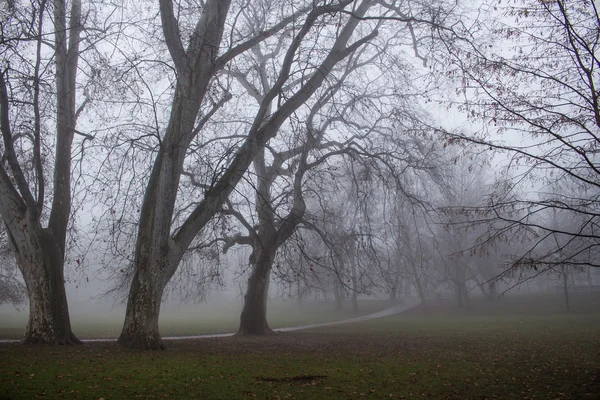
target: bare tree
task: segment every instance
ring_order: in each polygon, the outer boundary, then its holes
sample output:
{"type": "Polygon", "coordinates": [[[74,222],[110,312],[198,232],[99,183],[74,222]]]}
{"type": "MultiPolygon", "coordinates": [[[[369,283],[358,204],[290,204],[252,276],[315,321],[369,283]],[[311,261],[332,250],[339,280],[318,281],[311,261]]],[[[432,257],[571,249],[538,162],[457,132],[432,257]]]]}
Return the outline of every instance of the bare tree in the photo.
{"type": "MultiPolygon", "coordinates": [[[[336,157],[351,156],[368,157],[368,141],[376,141],[378,127],[385,118],[376,112],[369,118],[376,122],[371,123],[368,118],[353,115],[359,109],[388,97],[382,93],[375,79],[366,80],[362,86],[356,82],[360,76],[374,67],[373,63],[387,47],[384,43],[383,48],[375,51],[364,46],[348,57],[347,62],[331,73],[330,83],[322,89],[312,104],[308,105],[305,116],[300,112],[296,115],[301,122],[297,122],[267,145],[254,160],[252,173],[256,175],[254,213],[232,209],[233,202],[229,202],[229,208],[225,213],[236,217],[249,234],[245,235],[240,234],[226,238],[225,250],[233,244],[249,244],[252,248],[250,259],[251,270],[239,332],[241,334],[264,334],[270,332],[266,318],[266,304],[271,270],[278,251],[302,224],[306,212],[305,193],[313,194],[306,181],[313,181],[318,173],[327,175],[326,164],[336,157]],[[364,90],[370,87],[378,87],[374,94],[364,90]],[[247,214],[254,215],[254,222],[248,221],[247,214]],[[270,256],[262,257],[263,252],[270,256]]],[[[261,87],[254,87],[247,77],[249,72],[231,72],[254,97],[259,104],[271,86],[265,68],[267,61],[260,50],[256,49],[261,87]]],[[[302,280],[297,279],[298,286],[302,280]]]]}
{"type": "Polygon", "coordinates": [[[417,295],[422,303],[426,303],[426,296],[427,292],[425,279],[431,266],[433,257],[432,238],[428,231],[427,220],[423,218],[426,211],[408,202],[397,201],[392,205],[389,223],[392,227],[391,236],[394,241],[393,273],[391,279],[387,280],[392,284],[393,298],[399,290],[403,278],[409,277],[417,291],[417,295]]]}
{"type": "Polygon", "coordinates": [[[81,1],[73,0],[68,11],[66,1],[58,0],[51,2],[41,0],[25,4],[21,2],[9,3],[7,20],[3,18],[1,52],[3,56],[0,74],[0,125],[3,141],[0,169],[0,211],[18,265],[23,275],[27,288],[30,312],[24,342],[31,343],[77,344],[81,342],[72,333],[64,285],[64,265],[68,227],[71,208],[71,151],[77,120],[87,101],[77,103],[77,74],[81,30],[81,1]],[[53,33],[54,41],[50,44],[45,38],[48,33],[53,33]],[[49,175],[44,167],[53,163],[49,175]],[[55,144],[53,159],[49,148],[55,144]],[[50,185],[47,181],[48,175],[52,176],[50,185]],[[54,128],[50,126],[53,120],[56,124],[54,128]],[[49,187],[52,195],[47,196],[49,187]]]}
{"type": "Polygon", "coordinates": [[[221,208],[265,143],[274,136],[286,121],[320,86],[337,63],[377,35],[376,30],[354,40],[356,28],[360,23],[359,17],[365,14],[372,4],[370,0],[354,4],[350,1],[309,4],[297,10],[283,8],[284,15],[279,15],[277,21],[260,31],[231,29],[225,51],[220,51],[226,27],[238,20],[240,10],[230,11],[230,1],[207,1],[202,7],[189,41],[182,37],[171,0],[161,0],[160,9],[163,32],[177,77],[174,90],[169,121],[160,140],[160,144],[145,191],[141,209],[133,263],[133,273],[124,326],[118,342],[122,346],[150,349],[163,348],[158,329],[158,317],[164,288],[177,269],[183,256],[191,244],[221,208]],[[276,34],[293,22],[296,30],[293,37],[283,35],[277,39],[285,42],[285,53],[275,73],[277,79],[254,114],[253,120],[243,135],[242,143],[229,155],[224,169],[211,179],[204,191],[203,199],[191,208],[178,226],[173,226],[173,217],[186,155],[193,140],[200,134],[205,120],[198,113],[217,74],[237,56],[276,34]],[[304,76],[290,87],[290,71],[297,61],[298,52],[303,51],[308,39],[315,40],[310,34],[313,28],[321,28],[323,21],[336,16],[340,18],[340,29],[336,31],[328,47],[320,56],[316,65],[303,66],[304,76]],[[345,16],[338,14],[352,4],[354,16],[345,16]],[[237,37],[238,32],[246,33],[246,37],[237,37]]]}
{"type": "Polygon", "coordinates": [[[600,143],[600,109],[598,95],[600,28],[600,17],[594,1],[530,1],[505,5],[489,2],[482,6],[495,20],[477,24],[481,32],[456,36],[453,40],[443,40],[449,51],[444,59],[446,73],[460,83],[457,89],[461,96],[455,99],[465,113],[477,123],[483,121],[484,127],[475,133],[453,133],[450,139],[480,145],[484,148],[511,156],[508,167],[516,179],[499,187],[490,204],[494,219],[505,221],[491,235],[502,241],[520,231],[538,232],[538,241],[532,241],[531,250],[515,260],[515,264],[553,263],[557,265],[598,266],[598,190],[600,186],[598,164],[598,147],[600,143]],[[555,249],[541,255],[535,244],[556,233],[577,240],[583,238],[588,242],[575,253],[564,253],[565,257],[558,260],[555,249]],[[550,225],[547,219],[536,217],[549,209],[564,210],[580,215],[580,224],[567,229],[550,225]],[[519,191],[517,182],[529,179],[540,192],[525,196],[519,191]],[[572,192],[556,191],[560,186],[574,188],[572,192]]]}

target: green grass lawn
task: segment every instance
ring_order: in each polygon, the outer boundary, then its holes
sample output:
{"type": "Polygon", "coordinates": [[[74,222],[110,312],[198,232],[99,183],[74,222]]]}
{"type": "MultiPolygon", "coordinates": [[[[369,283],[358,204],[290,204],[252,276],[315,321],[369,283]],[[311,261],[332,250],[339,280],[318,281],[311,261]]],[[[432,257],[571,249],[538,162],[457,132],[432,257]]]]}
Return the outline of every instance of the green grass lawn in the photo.
{"type": "Polygon", "coordinates": [[[365,322],[299,332],[278,334],[263,338],[220,338],[184,341],[167,341],[168,350],[157,352],[135,352],[120,349],[109,343],[91,344],[74,347],[0,345],[0,399],[70,398],[75,399],[241,399],[245,398],[274,399],[280,398],[313,399],[405,398],[424,399],[600,399],[600,316],[598,312],[565,314],[559,312],[513,316],[499,311],[495,315],[436,313],[430,309],[426,312],[413,312],[365,322]]]}

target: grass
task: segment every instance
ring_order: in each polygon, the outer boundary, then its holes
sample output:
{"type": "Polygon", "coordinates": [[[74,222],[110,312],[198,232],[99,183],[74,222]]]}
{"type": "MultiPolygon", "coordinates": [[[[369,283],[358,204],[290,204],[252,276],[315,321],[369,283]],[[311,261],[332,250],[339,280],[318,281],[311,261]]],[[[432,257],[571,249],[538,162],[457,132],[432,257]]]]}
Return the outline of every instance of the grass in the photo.
{"type": "Polygon", "coordinates": [[[119,349],[110,344],[91,344],[75,347],[27,346],[12,344],[0,345],[0,399],[72,398],[77,399],[241,399],[245,398],[276,399],[280,398],[311,399],[407,398],[422,399],[599,399],[600,390],[600,316],[598,311],[572,313],[548,312],[511,315],[512,304],[500,303],[487,306],[496,311],[492,315],[443,312],[443,304],[433,304],[428,309],[354,324],[274,335],[266,338],[222,338],[167,342],[168,350],[161,352],[136,352],[119,349]]]}

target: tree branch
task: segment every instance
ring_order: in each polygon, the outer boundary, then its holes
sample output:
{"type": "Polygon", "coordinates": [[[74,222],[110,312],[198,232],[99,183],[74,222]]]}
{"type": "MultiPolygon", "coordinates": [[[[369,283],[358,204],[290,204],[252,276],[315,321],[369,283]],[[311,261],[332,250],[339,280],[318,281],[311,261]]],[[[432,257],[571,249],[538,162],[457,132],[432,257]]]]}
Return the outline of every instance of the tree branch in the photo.
{"type": "MultiPolygon", "coordinates": [[[[32,210],[37,210],[37,204],[33,197],[16,155],[10,123],[9,109],[10,103],[5,78],[5,72],[0,74],[0,126],[4,143],[5,151],[5,155],[12,172],[19,191],[26,205],[32,210]]],[[[10,183],[10,179],[6,183],[10,183]]]]}
{"type": "Polygon", "coordinates": [[[179,75],[183,75],[187,62],[187,57],[181,40],[181,36],[177,20],[175,17],[173,10],[173,5],[172,0],[159,0],[162,26],[165,39],[167,46],[176,69],[179,75]]]}

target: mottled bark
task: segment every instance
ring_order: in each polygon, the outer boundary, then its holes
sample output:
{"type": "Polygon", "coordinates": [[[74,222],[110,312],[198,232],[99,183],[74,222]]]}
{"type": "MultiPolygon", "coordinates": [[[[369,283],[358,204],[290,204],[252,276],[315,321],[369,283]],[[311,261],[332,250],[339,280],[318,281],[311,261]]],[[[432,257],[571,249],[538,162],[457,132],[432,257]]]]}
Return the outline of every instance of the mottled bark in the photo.
{"type": "Polygon", "coordinates": [[[135,273],[128,299],[125,322],[117,344],[125,347],[144,350],[159,350],[165,348],[160,335],[158,323],[162,296],[166,283],[159,270],[151,265],[147,268],[138,268],[135,273]]]}
{"type": "Polygon", "coordinates": [[[22,224],[17,231],[13,225],[9,231],[9,238],[19,267],[23,275],[29,299],[29,317],[23,341],[25,343],[42,343],[67,345],[81,343],[72,332],[64,283],[63,266],[63,256],[55,239],[49,229],[42,229],[36,222],[30,220],[28,224],[22,224]]]}
{"type": "Polygon", "coordinates": [[[179,178],[178,174],[174,173],[174,166],[173,154],[167,155],[161,152],[151,176],[149,186],[157,190],[148,190],[144,199],[134,262],[134,274],[129,293],[124,324],[117,344],[126,347],[147,350],[165,349],[159,333],[158,324],[162,295],[166,286],[176,269],[181,259],[182,252],[176,251],[170,244],[170,216],[173,211],[176,193],[169,190],[169,182],[177,182],[179,178]]]}

